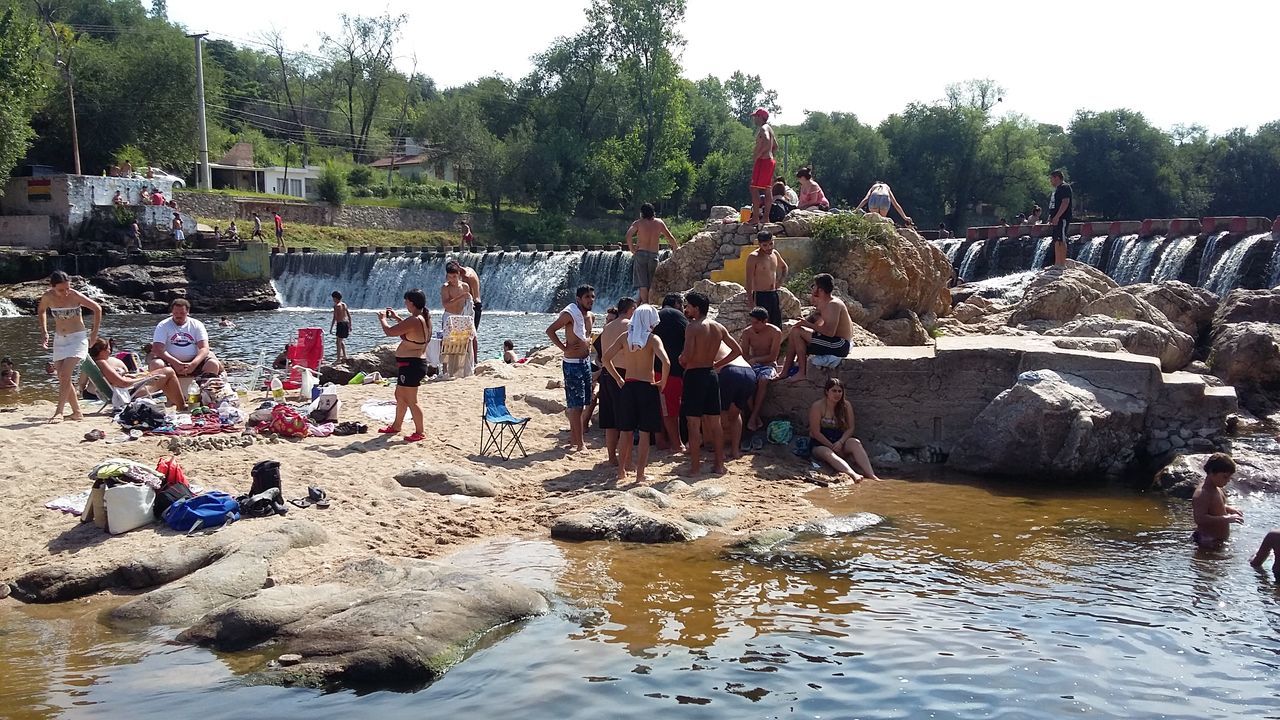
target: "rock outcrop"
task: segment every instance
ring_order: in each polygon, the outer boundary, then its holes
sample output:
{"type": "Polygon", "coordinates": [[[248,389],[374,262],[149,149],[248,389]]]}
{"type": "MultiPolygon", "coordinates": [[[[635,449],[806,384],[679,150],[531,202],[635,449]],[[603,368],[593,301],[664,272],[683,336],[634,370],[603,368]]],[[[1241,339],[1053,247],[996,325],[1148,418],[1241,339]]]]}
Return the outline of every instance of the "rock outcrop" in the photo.
{"type": "Polygon", "coordinates": [[[712,231],[704,231],[696,235],[671,253],[671,255],[659,264],[654,274],[650,292],[652,297],[660,300],[663,295],[672,292],[683,292],[707,276],[707,268],[719,250],[721,238],[720,232],[712,231]]]}
{"type": "MultiPolygon", "coordinates": [[[[1119,341],[1128,352],[1160,358],[1163,372],[1172,372],[1182,369],[1190,362],[1195,348],[1193,338],[1169,326],[1165,327],[1137,320],[1116,318],[1108,315],[1088,315],[1071,321],[1059,328],[1047,330],[1044,334],[1050,336],[1097,338],[1111,338],[1119,341]]],[[[1168,325],[1168,321],[1161,315],[1161,319],[1168,325]]]]}
{"type": "Polygon", "coordinates": [[[1221,300],[1213,319],[1214,326],[1230,323],[1247,322],[1257,322],[1280,323],[1280,288],[1251,290],[1239,289],[1233,290],[1221,300]]]}
{"type": "MultiPolygon", "coordinates": [[[[1158,471],[1153,480],[1152,487],[1175,497],[1189,499],[1206,476],[1203,467],[1210,454],[1177,454],[1170,463],[1158,471]]],[[[1238,468],[1232,478],[1232,488],[1248,492],[1280,492],[1280,463],[1274,457],[1238,450],[1231,454],[1238,468]]]]}
{"type": "Polygon", "coordinates": [[[1280,325],[1268,322],[1250,322],[1227,323],[1215,326],[1212,336],[1212,346],[1209,363],[1213,373],[1231,385],[1250,385],[1273,386],[1280,382],[1280,325]]]}
{"type": "Polygon", "coordinates": [[[585,505],[559,516],[551,527],[551,537],[567,540],[616,540],[643,543],[689,542],[706,534],[706,528],[682,519],[665,516],[655,511],[654,507],[645,505],[645,501],[627,493],[597,493],[588,499],[585,505]]]}
{"type": "Polygon", "coordinates": [[[1015,326],[1037,321],[1066,322],[1077,317],[1087,304],[1102,297],[1119,286],[1113,280],[1100,271],[1088,265],[1069,260],[1061,272],[1053,269],[1042,272],[1033,279],[1026,292],[1007,323],[1015,326]]]}
{"type": "Polygon", "coordinates": [[[1142,299],[1161,312],[1178,330],[1198,339],[1205,335],[1209,328],[1219,304],[1219,298],[1210,291],[1178,281],[1165,281],[1157,284],[1146,283],[1129,286],[1125,288],[1136,297],[1142,299]]]}
{"type": "Polygon", "coordinates": [[[374,347],[372,350],[349,356],[345,359],[330,365],[322,365],[319,369],[321,383],[347,384],[356,374],[362,372],[367,375],[376,371],[388,378],[395,378],[399,370],[395,358],[395,344],[384,344],[374,347]]]}
{"type": "Polygon", "coordinates": [[[1022,372],[1014,386],[1001,393],[977,416],[948,459],[949,466],[967,472],[1061,481],[1120,474],[1128,467],[1143,436],[1146,403],[1133,396],[1095,386],[1081,377],[1049,370],[1022,372]]]}
{"type": "Polygon", "coordinates": [[[475,497],[496,497],[502,488],[502,483],[495,478],[487,477],[458,466],[441,464],[429,461],[419,461],[414,466],[395,475],[394,480],[402,486],[417,488],[426,492],[447,495],[459,494],[475,497]]]}
{"type": "Polygon", "coordinates": [[[857,301],[866,309],[866,323],[901,317],[908,311],[921,315],[931,312],[940,316],[951,311],[947,286],[952,274],[951,265],[940,251],[909,228],[901,228],[890,243],[855,242],[843,261],[825,270],[846,283],[848,296],[857,301]]]}

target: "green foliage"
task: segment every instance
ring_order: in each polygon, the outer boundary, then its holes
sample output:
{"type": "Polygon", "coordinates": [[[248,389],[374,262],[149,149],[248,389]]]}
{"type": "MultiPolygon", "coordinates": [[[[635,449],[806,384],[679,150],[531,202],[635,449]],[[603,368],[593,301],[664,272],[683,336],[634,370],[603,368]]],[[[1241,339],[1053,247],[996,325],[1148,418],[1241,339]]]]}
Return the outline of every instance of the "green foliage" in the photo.
{"type": "Polygon", "coordinates": [[[112,210],[115,225],[120,228],[130,227],[136,219],[136,216],[133,210],[127,206],[113,205],[112,210]]]}
{"type": "Polygon", "coordinates": [[[33,134],[30,121],[43,86],[43,80],[37,66],[38,37],[34,24],[17,14],[14,7],[9,7],[0,16],[0,178],[6,177],[25,153],[33,134]]]}
{"type": "Polygon", "coordinates": [[[1170,168],[1175,149],[1170,137],[1151,125],[1141,113],[1123,109],[1097,113],[1086,111],[1078,112],[1068,131],[1071,144],[1065,163],[1069,171],[1068,179],[1079,184],[1080,190],[1074,193],[1074,216],[1081,217],[1081,208],[1104,217],[1167,217],[1176,209],[1173,195],[1175,178],[1170,168]]]}
{"type": "Polygon", "coordinates": [[[329,162],[324,165],[317,183],[317,190],[321,199],[333,205],[338,206],[346,204],[350,197],[350,193],[345,176],[335,163],[329,162]]]}
{"type": "Polygon", "coordinates": [[[817,274],[812,267],[806,267],[794,272],[789,275],[784,284],[791,293],[799,298],[805,298],[809,297],[815,275],[817,274]]]}
{"type": "Polygon", "coordinates": [[[828,214],[814,222],[810,235],[816,242],[813,265],[826,271],[846,261],[848,253],[860,244],[874,243],[884,245],[891,245],[900,238],[891,224],[871,219],[870,216],[859,213],[828,214]]]}
{"type": "Polygon", "coordinates": [[[373,172],[371,168],[363,165],[357,165],[350,170],[347,175],[347,181],[353,186],[366,186],[370,185],[373,178],[373,172]]]}

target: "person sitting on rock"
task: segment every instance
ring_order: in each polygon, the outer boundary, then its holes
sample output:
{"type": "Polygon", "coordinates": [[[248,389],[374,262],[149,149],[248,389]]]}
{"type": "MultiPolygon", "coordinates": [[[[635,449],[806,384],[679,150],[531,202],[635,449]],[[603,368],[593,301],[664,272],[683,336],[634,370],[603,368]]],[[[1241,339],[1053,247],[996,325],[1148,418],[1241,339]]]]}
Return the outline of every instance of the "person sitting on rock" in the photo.
{"type": "Polygon", "coordinates": [[[798,381],[806,378],[808,356],[833,356],[839,358],[847,357],[850,350],[853,324],[847,308],[843,301],[834,297],[834,279],[829,273],[815,275],[811,296],[817,310],[811,318],[801,318],[788,335],[788,355],[782,375],[789,381],[798,381]],[[787,377],[794,371],[794,377],[787,377]]]}
{"type": "Polygon", "coordinates": [[[840,379],[832,377],[825,383],[823,397],[812,404],[809,411],[809,432],[812,456],[826,463],[838,472],[848,476],[856,482],[861,482],[866,477],[878,481],[862,443],[854,436],[854,416],[852,407],[846,396],[845,387],[840,379]],[[846,460],[846,456],[851,457],[861,473],[857,472],[846,460]]]}
{"type": "Polygon", "coordinates": [[[89,348],[89,354],[98,368],[107,384],[112,390],[114,406],[121,407],[134,399],[148,397],[156,392],[163,392],[169,403],[175,405],[179,411],[186,411],[187,404],[176,374],[172,368],[165,367],[143,373],[131,373],[124,362],[111,354],[110,344],[105,339],[99,339],[89,348]]]}
{"type": "Polygon", "coordinates": [[[171,317],[157,324],[153,336],[151,369],[158,370],[167,366],[173,369],[178,377],[215,376],[223,374],[223,366],[209,347],[208,332],[202,322],[190,316],[190,302],[184,298],[178,298],[171,303],[171,317]]]}
{"type": "Polygon", "coordinates": [[[750,324],[740,335],[739,341],[745,358],[755,374],[756,380],[754,396],[747,425],[747,429],[753,432],[760,430],[763,425],[760,419],[760,411],[770,383],[779,377],[777,362],[780,352],[783,331],[769,322],[768,311],[762,307],[755,307],[749,312],[750,324]]]}
{"type": "Polygon", "coordinates": [[[128,204],[121,191],[117,190],[114,195],[112,201],[113,205],[118,206],[124,206],[128,204]]]}
{"type": "Polygon", "coordinates": [[[820,185],[812,179],[812,171],[810,167],[806,166],[800,168],[796,174],[800,187],[798,209],[813,209],[825,211],[830,210],[830,205],[820,185]]]}
{"type": "Polygon", "coordinates": [[[782,191],[781,196],[787,203],[794,207],[799,205],[799,200],[796,191],[787,184],[784,175],[777,175],[774,180],[774,194],[776,199],[780,193],[777,192],[778,184],[782,184],[782,191]]]}

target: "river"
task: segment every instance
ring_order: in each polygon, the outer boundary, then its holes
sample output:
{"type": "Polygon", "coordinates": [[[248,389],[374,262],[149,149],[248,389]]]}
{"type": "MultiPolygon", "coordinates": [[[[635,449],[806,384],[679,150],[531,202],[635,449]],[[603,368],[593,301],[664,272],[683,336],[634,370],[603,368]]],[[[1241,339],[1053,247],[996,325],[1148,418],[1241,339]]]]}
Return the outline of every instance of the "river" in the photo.
{"type": "Polygon", "coordinates": [[[848,491],[818,491],[815,500],[835,513],[875,512],[889,521],[862,534],[805,543],[758,556],[726,554],[710,541],[670,547],[504,540],[461,552],[453,561],[512,576],[552,595],[554,612],[486,639],[469,658],[437,682],[414,692],[333,693],[255,685],[250,672],[262,658],[254,654],[218,654],[173,643],[168,630],[134,634],[107,630],[95,616],[120,600],[107,597],[46,607],[1,603],[0,706],[15,720],[55,717],[215,718],[488,717],[515,712],[526,718],[704,718],[1275,717],[1280,706],[1280,592],[1270,574],[1254,571],[1245,561],[1266,529],[1280,525],[1280,506],[1272,497],[1250,496],[1237,501],[1249,520],[1221,553],[1197,553],[1190,544],[1187,503],[1110,487],[1051,492],[935,475],[848,491]]]}

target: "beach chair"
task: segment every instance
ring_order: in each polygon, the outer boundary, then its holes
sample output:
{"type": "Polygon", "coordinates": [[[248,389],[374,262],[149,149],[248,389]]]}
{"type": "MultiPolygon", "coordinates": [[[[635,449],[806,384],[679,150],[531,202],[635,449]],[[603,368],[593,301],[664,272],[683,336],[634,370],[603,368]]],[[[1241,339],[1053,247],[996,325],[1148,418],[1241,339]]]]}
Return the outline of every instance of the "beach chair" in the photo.
{"type": "Polygon", "coordinates": [[[521,436],[530,418],[515,418],[505,405],[505,386],[487,388],[483,390],[484,406],[482,414],[481,455],[489,454],[491,450],[496,450],[498,455],[508,461],[516,448],[520,449],[523,457],[528,455],[521,441],[521,436]]]}
{"type": "Polygon", "coordinates": [[[79,366],[79,371],[90,379],[94,389],[94,393],[102,405],[96,412],[100,413],[107,408],[113,406],[114,389],[107,383],[100,370],[92,358],[86,357],[79,366]]]}

